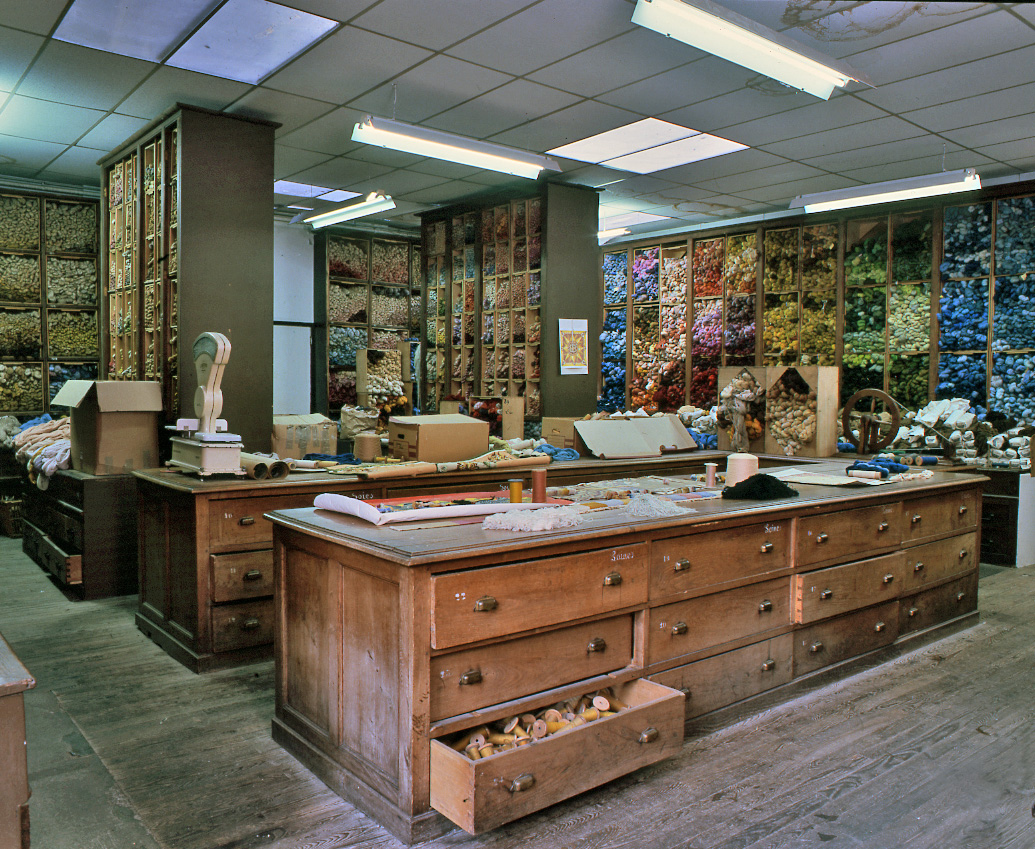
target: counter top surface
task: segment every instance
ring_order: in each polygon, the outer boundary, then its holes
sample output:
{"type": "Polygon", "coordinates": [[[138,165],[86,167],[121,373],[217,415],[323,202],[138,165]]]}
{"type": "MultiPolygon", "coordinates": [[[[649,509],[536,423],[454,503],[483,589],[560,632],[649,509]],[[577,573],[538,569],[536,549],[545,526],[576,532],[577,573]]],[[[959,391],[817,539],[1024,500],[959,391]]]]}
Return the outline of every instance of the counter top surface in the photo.
{"type": "MultiPolygon", "coordinates": [[[[626,507],[584,514],[580,526],[535,533],[532,541],[528,534],[485,530],[479,522],[468,524],[446,524],[416,527],[405,522],[376,526],[344,514],[312,508],[278,510],[265,514],[273,523],[334,542],[349,542],[349,546],[380,558],[407,565],[417,565],[456,558],[489,549],[495,554],[529,549],[531,541],[538,548],[580,541],[597,541],[606,546],[606,539],[634,533],[702,525],[723,520],[735,525],[782,519],[795,514],[827,512],[840,505],[857,507],[897,500],[902,497],[981,485],[982,478],[973,474],[934,472],[932,477],[857,488],[793,484],[798,496],[768,501],[710,499],[693,502],[693,511],[679,517],[643,518],[632,515],[626,507]]],[[[846,464],[834,462],[804,466],[800,470],[843,475],[846,464]]]]}

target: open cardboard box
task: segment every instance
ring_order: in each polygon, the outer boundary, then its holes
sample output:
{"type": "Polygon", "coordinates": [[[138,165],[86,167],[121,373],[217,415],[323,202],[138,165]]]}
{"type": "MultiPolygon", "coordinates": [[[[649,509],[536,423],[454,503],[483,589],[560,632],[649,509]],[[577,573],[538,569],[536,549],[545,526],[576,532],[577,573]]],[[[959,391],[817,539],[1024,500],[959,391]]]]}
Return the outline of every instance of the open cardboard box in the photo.
{"type": "Polygon", "coordinates": [[[692,450],[698,447],[676,415],[663,415],[650,417],[622,419],[608,419],[574,422],[574,428],[590,453],[602,459],[624,459],[657,457],[663,454],[692,450]]]}
{"type": "Polygon", "coordinates": [[[313,414],[274,415],[270,449],[281,458],[301,459],[307,454],[337,455],[338,424],[321,414],[313,414]]]}

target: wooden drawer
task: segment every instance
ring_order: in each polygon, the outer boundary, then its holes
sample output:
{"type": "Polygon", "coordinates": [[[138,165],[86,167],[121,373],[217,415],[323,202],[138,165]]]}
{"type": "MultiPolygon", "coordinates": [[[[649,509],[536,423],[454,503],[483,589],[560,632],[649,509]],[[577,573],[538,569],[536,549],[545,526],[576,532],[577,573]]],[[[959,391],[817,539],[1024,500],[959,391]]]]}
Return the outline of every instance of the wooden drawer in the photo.
{"type": "Polygon", "coordinates": [[[59,470],[51,478],[46,493],[46,497],[66,502],[79,509],[83,509],[85,502],[84,488],[87,481],[92,484],[95,478],[79,472],[59,470]]]}
{"type": "Polygon", "coordinates": [[[258,551],[210,555],[212,586],[212,600],[217,603],[273,595],[273,554],[272,549],[258,551]]]}
{"type": "Polygon", "coordinates": [[[503,566],[433,575],[432,644],[434,648],[445,648],[576,620],[647,603],[647,546],[643,542],[631,545],[503,566]]]}
{"type": "Polygon", "coordinates": [[[218,652],[273,643],[274,601],[270,599],[260,601],[244,602],[215,607],[211,607],[211,627],[213,652],[218,652]]]}
{"type": "Polygon", "coordinates": [[[911,500],[903,503],[904,527],[904,540],[911,541],[965,531],[977,527],[979,493],[975,489],[961,493],[950,493],[911,500]]]}
{"type": "Polygon", "coordinates": [[[61,548],[57,542],[28,520],[23,520],[23,528],[22,545],[23,551],[39,565],[55,576],[58,580],[67,585],[77,585],[82,583],[82,555],[67,552],[61,548]]]}
{"type": "Polygon", "coordinates": [[[272,548],[272,524],[262,515],[267,511],[313,506],[314,493],[258,496],[249,498],[232,498],[209,501],[210,544],[212,548],[249,546],[255,548],[272,548]]]}
{"type": "Polygon", "coordinates": [[[905,567],[903,581],[903,592],[913,591],[925,586],[941,582],[953,576],[969,572],[976,568],[978,563],[977,538],[976,532],[949,538],[907,549],[905,553],[905,567]]]}
{"type": "Polygon", "coordinates": [[[431,659],[431,717],[434,721],[626,667],[632,662],[633,616],[629,614],[517,639],[437,656],[431,659]]]}
{"type": "Polygon", "coordinates": [[[53,538],[67,549],[72,549],[78,552],[82,551],[84,542],[83,513],[79,508],[66,502],[40,496],[31,498],[30,503],[29,518],[40,529],[53,538]]]}
{"type": "Polygon", "coordinates": [[[657,541],[652,544],[650,568],[650,596],[653,601],[681,595],[694,590],[727,583],[744,578],[789,568],[791,519],[725,530],[706,532],[657,541]]]}
{"type": "Polygon", "coordinates": [[[619,695],[629,707],[616,715],[588,723],[565,733],[552,735],[534,743],[474,761],[438,740],[431,741],[430,792],[431,806],[471,834],[484,832],[680,752],[683,739],[683,694],[643,679],[622,686],[619,695]]]}
{"type": "Polygon", "coordinates": [[[771,639],[649,676],[651,680],[682,692],[685,697],[685,717],[689,719],[734,703],[789,682],[792,678],[792,656],[793,634],[785,634],[771,639]]]}
{"type": "Polygon", "coordinates": [[[893,643],[898,638],[899,624],[898,601],[892,601],[881,605],[856,612],[803,629],[795,633],[793,659],[795,676],[800,676],[893,643]]]}
{"type": "Polygon", "coordinates": [[[900,503],[894,503],[799,518],[797,532],[797,565],[802,566],[856,559],[860,553],[898,547],[902,540],[903,526],[901,507],[900,503]]]}
{"type": "Polygon", "coordinates": [[[763,582],[653,608],[650,612],[647,666],[790,624],[790,586],[787,577],[763,582]]]}
{"type": "Polygon", "coordinates": [[[794,599],[794,621],[799,624],[817,621],[898,597],[903,581],[905,555],[898,553],[795,575],[792,580],[794,599]]]}
{"type": "Polygon", "coordinates": [[[971,573],[948,583],[900,600],[900,633],[904,634],[922,630],[971,612],[977,609],[978,583],[978,573],[976,570],[971,573]]]}

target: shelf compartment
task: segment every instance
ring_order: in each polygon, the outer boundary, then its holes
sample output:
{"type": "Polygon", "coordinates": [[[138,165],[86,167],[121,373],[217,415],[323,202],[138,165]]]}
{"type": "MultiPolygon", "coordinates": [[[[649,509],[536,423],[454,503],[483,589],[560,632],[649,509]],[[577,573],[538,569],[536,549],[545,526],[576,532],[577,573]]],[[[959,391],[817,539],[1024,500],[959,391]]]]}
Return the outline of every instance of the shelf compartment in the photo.
{"type": "Polygon", "coordinates": [[[695,241],[693,245],[692,266],[692,293],[694,298],[719,296],[723,294],[722,285],[725,248],[725,240],[721,238],[707,240],[695,241]]]}
{"type": "Polygon", "coordinates": [[[778,364],[793,364],[798,360],[799,348],[799,295],[795,293],[766,294],[764,298],[763,325],[763,351],[767,358],[778,364]]]}
{"type": "Polygon", "coordinates": [[[650,247],[649,248],[637,249],[633,252],[632,279],[632,299],[637,302],[656,302],[659,298],[659,247],[650,247]]]}
{"type": "Polygon", "coordinates": [[[725,299],[726,318],[723,336],[724,350],[727,357],[752,357],[755,351],[756,341],[755,312],[755,295],[734,295],[725,299]]]}
{"type": "Polygon", "coordinates": [[[913,411],[917,411],[927,404],[929,397],[930,367],[930,358],[928,354],[913,354],[911,355],[899,355],[891,358],[888,371],[889,394],[900,404],[913,411]]]}
{"type": "Polygon", "coordinates": [[[66,258],[47,256],[46,263],[47,299],[49,304],[56,305],[95,305],[98,299],[97,286],[97,261],[92,258],[86,259],[66,258]]]}
{"type": "Polygon", "coordinates": [[[370,249],[370,278],[372,282],[404,286],[410,284],[410,265],[409,254],[410,246],[407,242],[372,239],[370,249]]]}
{"type": "Polygon", "coordinates": [[[994,296],[993,350],[997,351],[1035,347],[1035,279],[1027,279],[1023,276],[1017,277],[996,277],[994,296]]]}
{"type": "Polygon", "coordinates": [[[753,294],[756,290],[759,255],[755,233],[728,237],[723,272],[725,295],[741,294],[753,294]]]}
{"type": "Polygon", "coordinates": [[[407,327],[409,318],[409,294],[408,289],[400,287],[371,285],[370,318],[371,326],[394,327],[407,327]]]}
{"type": "Polygon", "coordinates": [[[887,320],[886,286],[865,288],[853,288],[845,291],[845,313],[843,338],[845,355],[867,353],[884,352],[887,320]]]}
{"type": "Polygon", "coordinates": [[[0,309],[0,359],[35,360],[42,358],[42,318],[40,309],[0,309]]]}
{"type": "Polygon", "coordinates": [[[891,285],[889,293],[888,316],[888,334],[889,350],[893,352],[915,351],[920,352],[928,350],[930,346],[931,301],[930,283],[919,283],[912,285],[891,285]]]}
{"type": "Polygon", "coordinates": [[[763,241],[763,290],[766,294],[792,292],[797,291],[799,284],[799,243],[800,231],[798,227],[789,229],[770,230],[765,233],[763,241]]]}
{"type": "Polygon", "coordinates": [[[48,199],[45,204],[45,215],[44,224],[47,253],[58,253],[95,254],[98,249],[98,233],[97,204],[80,202],[48,199]]]}
{"type": "Polygon", "coordinates": [[[623,304],[627,301],[628,278],[628,256],[627,251],[604,253],[603,269],[604,279],[604,294],[603,301],[605,305],[623,304]]]}
{"type": "Polygon", "coordinates": [[[98,315],[96,310],[47,310],[48,336],[48,357],[55,359],[96,358],[99,354],[99,340],[98,315]]]}
{"type": "Polygon", "coordinates": [[[841,404],[845,403],[853,394],[862,389],[878,389],[883,390],[885,385],[885,361],[883,353],[872,354],[847,353],[843,356],[842,365],[841,394],[841,404]]]}
{"type": "Polygon", "coordinates": [[[370,253],[367,240],[357,239],[334,235],[327,235],[327,252],[328,272],[331,276],[347,278],[360,281],[366,281],[370,279],[370,253]]]}
{"type": "Polygon", "coordinates": [[[39,198],[8,194],[0,194],[0,249],[19,251],[36,251],[40,250],[41,234],[41,210],[39,198]]]}
{"type": "Polygon", "coordinates": [[[38,255],[8,254],[0,254],[0,301],[30,303],[36,305],[40,303],[42,289],[40,259],[38,255]]]}
{"type": "Polygon", "coordinates": [[[828,291],[833,293],[836,288],[837,266],[837,257],[839,245],[838,229],[836,224],[804,226],[802,233],[801,286],[802,290],[828,291]]]}
{"type": "Polygon", "coordinates": [[[984,350],[988,347],[989,313],[989,280],[985,278],[943,281],[938,313],[939,335],[939,348],[943,351],[961,351],[984,350]]]}
{"type": "Polygon", "coordinates": [[[913,215],[901,215],[892,217],[892,282],[930,281],[933,273],[933,226],[931,213],[920,213],[913,215]]]}
{"type": "Polygon", "coordinates": [[[1035,196],[999,199],[996,203],[995,268],[998,274],[1013,275],[1035,271],[1035,230],[1032,225],[1035,215],[1035,196]]]}
{"type": "Polygon", "coordinates": [[[7,413],[39,411],[43,409],[44,401],[43,378],[43,367],[41,362],[23,363],[0,363],[0,412],[7,413]]]}
{"type": "Polygon", "coordinates": [[[887,281],[888,247],[888,224],[886,218],[848,221],[847,226],[844,267],[846,287],[865,286],[884,286],[887,281]]]}
{"type": "Polygon", "coordinates": [[[961,279],[987,276],[990,272],[992,229],[992,203],[945,207],[943,214],[943,261],[940,268],[943,278],[961,279]]]}
{"type": "Polygon", "coordinates": [[[965,398],[982,414],[986,408],[988,396],[987,356],[984,352],[978,354],[941,354],[938,363],[938,381],[936,391],[936,399],[965,398]]]}

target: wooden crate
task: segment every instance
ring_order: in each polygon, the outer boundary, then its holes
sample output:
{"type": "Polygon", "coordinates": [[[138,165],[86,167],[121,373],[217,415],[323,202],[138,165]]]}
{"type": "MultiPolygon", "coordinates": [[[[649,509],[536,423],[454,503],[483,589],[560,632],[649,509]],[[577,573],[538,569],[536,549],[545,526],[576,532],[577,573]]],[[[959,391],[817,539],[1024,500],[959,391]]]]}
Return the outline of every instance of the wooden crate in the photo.
{"type": "Polygon", "coordinates": [[[827,457],[836,455],[837,433],[838,393],[839,376],[837,366],[775,366],[766,369],[765,382],[767,393],[766,425],[764,443],[764,453],[782,455],[792,451],[791,456],[827,457]],[[815,395],[815,433],[811,440],[796,446],[791,445],[785,440],[781,441],[773,431],[778,415],[773,402],[773,390],[782,381],[794,379],[795,372],[815,395]]]}

